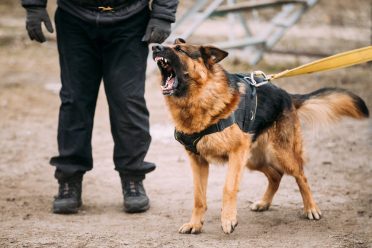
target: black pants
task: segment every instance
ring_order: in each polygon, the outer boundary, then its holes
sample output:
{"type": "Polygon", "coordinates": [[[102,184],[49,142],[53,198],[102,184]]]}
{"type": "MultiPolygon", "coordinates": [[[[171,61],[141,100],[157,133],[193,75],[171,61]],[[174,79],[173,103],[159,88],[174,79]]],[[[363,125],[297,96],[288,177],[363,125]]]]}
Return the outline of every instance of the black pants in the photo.
{"type": "Polygon", "coordinates": [[[85,22],[73,16],[61,9],[57,9],[55,17],[57,33],[57,40],[60,62],[62,86],[60,93],[61,103],[59,115],[58,140],[59,156],[53,157],[50,162],[60,172],[64,174],[82,173],[92,169],[93,165],[91,139],[97,97],[101,80],[103,80],[109,107],[111,130],[114,141],[114,159],[115,169],[122,173],[130,175],[143,175],[149,171],[149,166],[143,160],[148,150],[151,139],[149,132],[149,115],[144,97],[145,75],[148,50],[147,44],[141,41],[149,19],[149,12],[147,8],[139,13],[119,23],[101,26],[99,22],[94,24],[85,22]]]}

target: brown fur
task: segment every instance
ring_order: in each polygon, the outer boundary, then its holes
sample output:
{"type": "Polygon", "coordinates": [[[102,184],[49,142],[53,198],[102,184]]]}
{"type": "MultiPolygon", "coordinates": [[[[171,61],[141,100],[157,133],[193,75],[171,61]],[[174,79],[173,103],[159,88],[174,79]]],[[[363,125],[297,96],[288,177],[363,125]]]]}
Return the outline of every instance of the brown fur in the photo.
{"type": "MultiPolygon", "coordinates": [[[[278,121],[266,130],[252,143],[252,138],[250,134],[244,132],[235,124],[219,132],[204,136],[196,146],[200,156],[188,151],[194,180],[194,206],[190,220],[179,229],[179,233],[197,233],[201,232],[207,205],[206,197],[209,163],[227,163],[228,168],[223,193],[221,220],[222,228],[225,233],[231,233],[237,224],[237,195],[241,177],[244,167],[262,172],[267,176],[269,184],[261,200],[253,204],[251,208],[254,211],[263,211],[268,209],[279,186],[282,176],[286,174],[293,176],[298,184],[303,200],[305,214],[310,219],[317,219],[321,218],[321,213],[313,198],[303,170],[304,163],[300,120],[299,115],[306,118],[304,119],[325,122],[338,120],[342,116],[349,116],[361,119],[363,116],[353,102],[351,97],[344,94],[336,94],[320,96],[300,103],[294,102],[290,110],[286,110],[278,121]]],[[[240,96],[239,89],[233,89],[229,84],[222,68],[217,62],[224,56],[212,47],[199,47],[177,42],[171,49],[178,45],[191,54],[202,51],[201,57],[193,58],[181,53],[177,53],[189,77],[189,88],[185,97],[166,97],[166,102],[175,123],[176,129],[187,134],[198,132],[228,116],[235,110],[239,102],[240,96]]]]}

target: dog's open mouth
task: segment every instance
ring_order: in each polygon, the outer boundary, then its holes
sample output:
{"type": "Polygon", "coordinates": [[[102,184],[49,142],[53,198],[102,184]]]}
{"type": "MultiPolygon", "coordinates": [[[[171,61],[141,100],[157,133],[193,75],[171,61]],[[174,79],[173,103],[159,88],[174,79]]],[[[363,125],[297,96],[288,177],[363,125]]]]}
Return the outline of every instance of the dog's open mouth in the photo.
{"type": "Polygon", "coordinates": [[[172,95],[175,91],[178,85],[178,80],[175,71],[170,64],[168,59],[164,58],[165,57],[156,56],[154,59],[156,63],[157,63],[162,75],[162,83],[161,87],[163,95],[172,95]]]}

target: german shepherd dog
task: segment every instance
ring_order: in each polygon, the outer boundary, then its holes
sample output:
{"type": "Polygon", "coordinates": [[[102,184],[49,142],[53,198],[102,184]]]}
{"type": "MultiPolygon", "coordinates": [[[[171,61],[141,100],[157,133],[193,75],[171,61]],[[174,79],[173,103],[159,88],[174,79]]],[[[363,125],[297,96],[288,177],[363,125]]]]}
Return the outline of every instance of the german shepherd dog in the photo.
{"type": "MultiPolygon", "coordinates": [[[[369,113],[365,103],[361,98],[346,90],[334,88],[323,88],[308,94],[300,95],[291,94],[270,83],[256,88],[257,100],[257,107],[252,132],[243,132],[236,123],[220,131],[205,135],[198,141],[196,146],[197,152],[187,151],[191,164],[194,186],[194,205],[190,221],[182,225],[179,230],[180,233],[200,233],[204,222],[204,215],[207,209],[206,192],[209,168],[209,163],[227,163],[228,168],[223,193],[221,216],[221,223],[223,231],[227,234],[232,233],[237,225],[237,194],[244,166],[264,173],[268,180],[268,186],[261,200],[253,203],[251,207],[251,211],[264,211],[268,209],[277,190],[283,175],[288,174],[295,178],[303,198],[304,212],[307,218],[313,220],[320,220],[322,213],[314,201],[304,171],[304,163],[300,119],[308,122],[331,123],[338,120],[344,116],[360,119],[367,118],[369,113]]],[[[202,46],[187,44],[183,39],[177,39],[172,46],[153,45],[153,59],[157,62],[162,78],[161,88],[175,125],[176,130],[186,135],[193,135],[228,117],[236,110],[245,91],[244,85],[229,80],[229,73],[222,68],[218,63],[228,55],[224,50],[211,46],[202,46]]]]}

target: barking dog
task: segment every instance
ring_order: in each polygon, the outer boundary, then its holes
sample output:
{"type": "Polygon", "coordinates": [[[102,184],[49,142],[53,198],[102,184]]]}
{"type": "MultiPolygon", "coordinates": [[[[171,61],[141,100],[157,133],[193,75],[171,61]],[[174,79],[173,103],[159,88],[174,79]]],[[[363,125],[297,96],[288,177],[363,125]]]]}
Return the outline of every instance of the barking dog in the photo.
{"type": "Polygon", "coordinates": [[[323,88],[305,95],[292,95],[270,83],[255,87],[253,78],[227,72],[218,63],[229,54],[213,46],[199,46],[187,44],[181,39],[177,39],[172,46],[157,45],[153,47],[153,58],[157,63],[162,76],[161,88],[175,125],[176,138],[184,145],[190,158],[194,184],[194,206],[190,221],[181,226],[179,233],[197,233],[201,232],[207,206],[206,191],[210,163],[227,163],[228,168],[223,193],[221,220],[222,229],[226,233],[232,233],[237,224],[237,192],[244,167],[263,172],[268,179],[269,184],[261,200],[252,204],[251,211],[263,211],[268,209],[277,190],[283,175],[288,174],[295,178],[303,198],[304,212],[308,219],[320,220],[322,213],[314,201],[303,169],[304,163],[300,120],[317,122],[330,123],[338,120],[344,116],[360,119],[367,118],[369,114],[367,107],[361,98],[346,90],[333,88],[323,88]]]}

